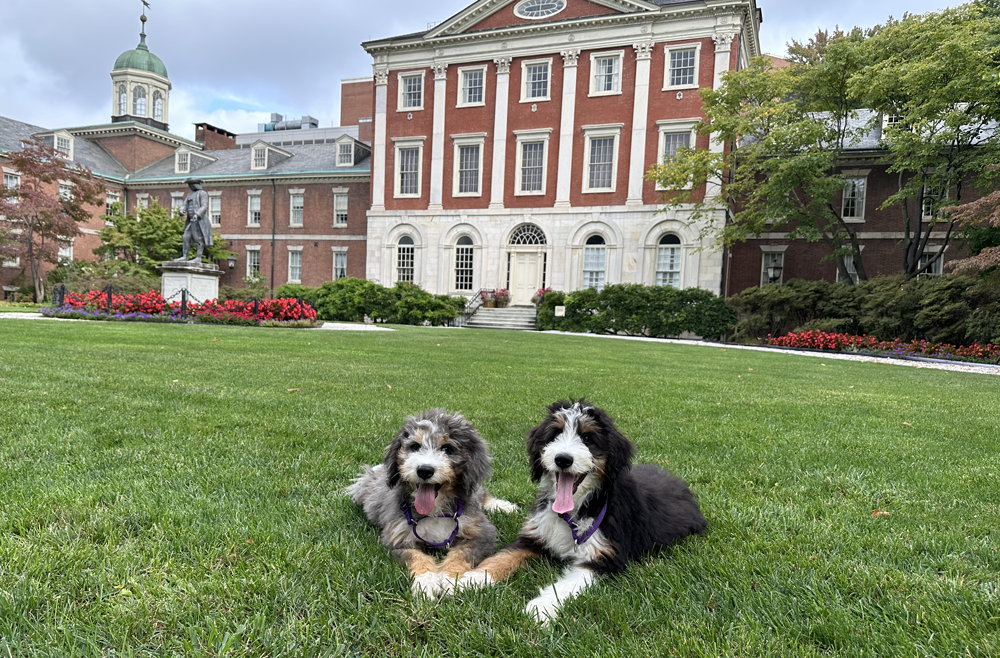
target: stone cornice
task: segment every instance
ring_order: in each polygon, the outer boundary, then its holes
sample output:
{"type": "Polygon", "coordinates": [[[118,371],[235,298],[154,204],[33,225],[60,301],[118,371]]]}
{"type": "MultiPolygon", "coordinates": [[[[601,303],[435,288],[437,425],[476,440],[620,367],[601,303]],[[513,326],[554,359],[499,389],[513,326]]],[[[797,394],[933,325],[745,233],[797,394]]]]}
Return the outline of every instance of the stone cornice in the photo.
{"type": "MultiPolygon", "coordinates": [[[[354,172],[339,174],[335,172],[318,172],[314,173],[291,173],[267,175],[258,175],[240,174],[212,176],[198,176],[204,180],[204,186],[241,186],[252,185],[261,186],[268,183],[273,179],[277,183],[283,185],[296,184],[365,183],[370,183],[370,174],[361,174],[354,172]]],[[[170,188],[182,185],[189,175],[142,179],[135,180],[131,179],[125,181],[130,189],[145,189],[170,188]]]]}
{"type": "MultiPolygon", "coordinates": [[[[155,130],[143,124],[126,122],[126,123],[111,124],[74,128],[62,129],[74,136],[89,139],[96,139],[127,136],[133,135],[168,145],[175,149],[183,146],[195,151],[203,151],[203,144],[167,133],[155,130]]],[[[57,131],[38,133],[47,135],[57,131]]]]}

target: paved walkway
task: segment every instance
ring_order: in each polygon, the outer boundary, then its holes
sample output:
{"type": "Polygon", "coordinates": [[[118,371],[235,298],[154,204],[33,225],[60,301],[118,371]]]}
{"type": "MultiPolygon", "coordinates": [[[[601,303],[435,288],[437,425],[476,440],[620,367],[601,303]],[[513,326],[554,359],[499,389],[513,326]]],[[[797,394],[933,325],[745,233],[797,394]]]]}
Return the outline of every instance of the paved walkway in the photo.
{"type": "MultiPolygon", "coordinates": [[[[339,331],[391,332],[395,330],[375,325],[355,323],[324,323],[321,327],[317,327],[318,330],[339,331]]],[[[0,313],[0,320],[5,319],[36,320],[68,322],[82,322],[86,320],[53,318],[43,316],[37,313],[0,313]]]]}

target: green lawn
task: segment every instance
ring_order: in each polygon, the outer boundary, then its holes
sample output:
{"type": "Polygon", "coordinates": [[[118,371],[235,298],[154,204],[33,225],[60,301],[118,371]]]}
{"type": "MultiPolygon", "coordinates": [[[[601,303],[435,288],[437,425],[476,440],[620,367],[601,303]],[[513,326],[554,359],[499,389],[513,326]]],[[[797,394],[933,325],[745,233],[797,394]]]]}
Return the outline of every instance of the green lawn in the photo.
{"type": "MultiPolygon", "coordinates": [[[[994,656],[1000,653],[1000,431],[996,420],[1000,379],[990,376],[712,348],[524,333],[409,328],[374,334],[200,326],[0,321],[0,658],[39,656],[650,656],[994,656]],[[522,613],[525,603],[556,576],[558,566],[540,562],[503,585],[436,604],[411,599],[405,569],[392,561],[363,515],[339,492],[363,463],[375,463],[406,414],[437,405],[463,411],[490,441],[495,459],[492,491],[525,507],[534,497],[522,441],[549,401],[582,394],[609,411],[637,446],[640,460],[661,463],[689,481],[712,525],[709,531],[596,586],[564,608],[560,620],[547,630],[533,625],[522,613]]],[[[523,516],[495,516],[503,543],[515,537],[523,516]]]]}

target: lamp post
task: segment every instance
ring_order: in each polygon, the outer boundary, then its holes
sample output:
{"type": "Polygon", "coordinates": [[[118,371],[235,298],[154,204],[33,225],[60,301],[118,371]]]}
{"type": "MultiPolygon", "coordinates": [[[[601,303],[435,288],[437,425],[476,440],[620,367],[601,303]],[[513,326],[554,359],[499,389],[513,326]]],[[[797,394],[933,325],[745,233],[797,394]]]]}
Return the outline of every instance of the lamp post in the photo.
{"type": "Polygon", "coordinates": [[[235,255],[230,255],[227,260],[229,268],[229,286],[232,287],[233,283],[233,271],[235,268],[237,260],[235,255]]]}
{"type": "Polygon", "coordinates": [[[780,282],[783,267],[778,265],[767,266],[767,274],[769,283],[776,283],[780,282]]]}

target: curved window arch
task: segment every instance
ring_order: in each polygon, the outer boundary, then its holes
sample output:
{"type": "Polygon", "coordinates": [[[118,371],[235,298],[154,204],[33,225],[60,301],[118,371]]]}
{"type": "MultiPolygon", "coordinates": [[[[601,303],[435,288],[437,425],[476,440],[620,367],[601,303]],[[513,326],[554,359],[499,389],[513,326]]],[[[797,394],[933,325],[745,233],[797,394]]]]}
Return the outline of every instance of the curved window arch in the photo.
{"type": "Polygon", "coordinates": [[[398,239],[396,259],[397,282],[414,282],[415,260],[415,250],[414,241],[412,237],[408,235],[403,235],[398,239]]]}
{"type": "Polygon", "coordinates": [[[163,98],[161,92],[158,90],[153,92],[153,118],[157,121],[163,121],[163,98]]]}
{"type": "Polygon", "coordinates": [[[656,285],[680,288],[681,272],[681,239],[676,235],[667,233],[660,238],[657,251],[656,272],[656,285]]]}
{"type": "Polygon", "coordinates": [[[118,87],[118,113],[120,117],[128,114],[128,105],[127,86],[121,83],[118,87]]]}
{"type": "Polygon", "coordinates": [[[586,245],[606,245],[606,242],[602,235],[596,234],[589,237],[586,241],[586,245]]]}
{"type": "Polygon", "coordinates": [[[473,291],[474,267],[474,243],[471,237],[467,236],[462,236],[457,240],[455,252],[455,290],[464,291],[473,291]]]}
{"type": "Polygon", "coordinates": [[[585,288],[592,288],[599,291],[605,286],[607,253],[606,242],[603,236],[595,234],[587,238],[585,243],[583,269],[583,284],[585,288]]]}
{"type": "Polygon", "coordinates": [[[146,116],[146,91],[144,87],[136,86],[133,90],[133,116],[144,117],[146,116]]]}
{"type": "Polygon", "coordinates": [[[511,235],[509,241],[509,245],[515,246],[524,245],[547,245],[546,238],[543,232],[538,226],[531,224],[523,224],[515,229],[511,235]]]}

